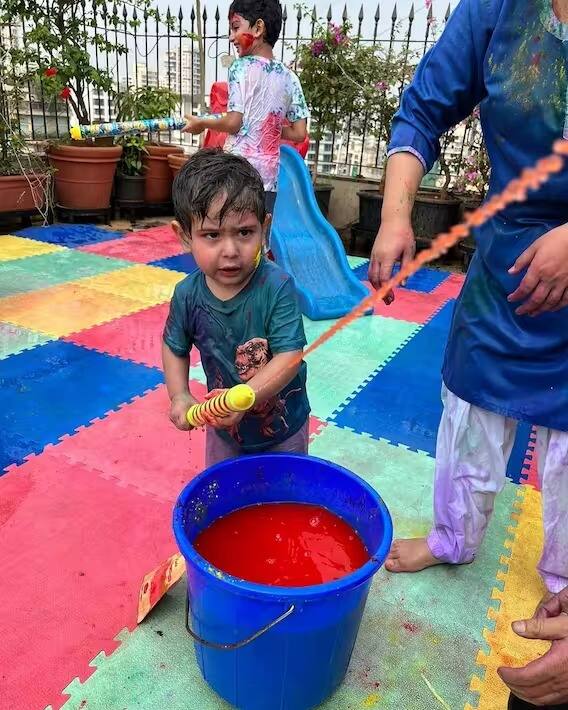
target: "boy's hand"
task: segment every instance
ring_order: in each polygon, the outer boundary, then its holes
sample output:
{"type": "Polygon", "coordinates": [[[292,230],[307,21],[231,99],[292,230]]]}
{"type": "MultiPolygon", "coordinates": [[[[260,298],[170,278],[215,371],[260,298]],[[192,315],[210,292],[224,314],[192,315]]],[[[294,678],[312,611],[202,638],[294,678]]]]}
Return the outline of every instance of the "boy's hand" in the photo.
{"type": "Polygon", "coordinates": [[[538,239],[527,249],[521,254],[509,272],[514,275],[527,268],[526,274],[517,289],[507,297],[509,302],[524,301],[514,312],[518,315],[524,315],[535,316],[545,312],[556,311],[568,306],[568,225],[564,225],[548,232],[538,239]]]}
{"type": "Polygon", "coordinates": [[[187,412],[191,406],[197,403],[195,399],[188,393],[183,393],[172,396],[169,415],[169,417],[172,423],[180,430],[187,431],[191,429],[186,417],[187,412]]]}
{"type": "MultiPolygon", "coordinates": [[[[245,412],[233,412],[223,417],[217,417],[213,415],[204,415],[207,419],[207,424],[215,428],[231,430],[238,425],[245,415],[245,412]]],[[[205,394],[205,399],[209,400],[227,390],[225,389],[215,389],[205,394]]]]}
{"type": "Polygon", "coordinates": [[[183,118],[185,118],[186,124],[182,130],[182,133],[190,133],[194,135],[197,135],[203,132],[204,128],[202,121],[197,117],[191,115],[187,115],[183,118]]]}

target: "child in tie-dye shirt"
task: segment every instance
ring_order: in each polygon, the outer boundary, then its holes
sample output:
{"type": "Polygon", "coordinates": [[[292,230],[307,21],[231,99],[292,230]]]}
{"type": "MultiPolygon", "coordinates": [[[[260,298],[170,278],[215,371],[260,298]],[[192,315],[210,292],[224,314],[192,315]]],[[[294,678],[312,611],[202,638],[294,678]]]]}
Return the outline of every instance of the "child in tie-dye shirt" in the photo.
{"type": "Polygon", "coordinates": [[[271,213],[274,205],[279,167],[280,138],[298,143],[306,138],[306,124],[309,113],[298,77],[281,62],[274,58],[273,48],[280,34],[282,23],[282,9],[278,0],[234,0],[229,9],[230,38],[239,56],[229,69],[229,89],[228,112],[225,116],[204,118],[188,117],[185,131],[196,134],[208,129],[228,133],[225,150],[243,156],[259,171],[264,183],[267,210],[271,213]]]}

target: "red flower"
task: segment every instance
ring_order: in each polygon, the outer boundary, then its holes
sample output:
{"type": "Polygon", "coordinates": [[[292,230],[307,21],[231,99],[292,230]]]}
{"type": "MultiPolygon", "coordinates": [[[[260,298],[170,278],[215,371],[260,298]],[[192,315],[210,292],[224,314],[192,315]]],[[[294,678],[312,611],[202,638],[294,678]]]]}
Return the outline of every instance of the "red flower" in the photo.
{"type": "Polygon", "coordinates": [[[71,91],[69,87],[64,87],[61,91],[59,95],[62,99],[66,100],[70,97],[71,91]]]}
{"type": "Polygon", "coordinates": [[[56,76],[58,72],[57,68],[51,67],[44,70],[44,76],[49,78],[52,77],[56,76]]]}

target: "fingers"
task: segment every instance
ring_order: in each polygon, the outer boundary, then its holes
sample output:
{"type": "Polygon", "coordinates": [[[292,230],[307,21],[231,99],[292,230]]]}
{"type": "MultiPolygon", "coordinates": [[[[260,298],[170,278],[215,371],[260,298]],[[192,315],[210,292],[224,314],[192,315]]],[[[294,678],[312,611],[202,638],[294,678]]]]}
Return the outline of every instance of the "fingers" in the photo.
{"type": "Polygon", "coordinates": [[[523,667],[517,668],[501,667],[496,670],[504,683],[509,686],[514,693],[518,695],[524,692],[528,689],[534,689],[541,685],[546,683],[553,679],[558,671],[556,660],[551,649],[548,653],[523,667]]]}
{"type": "Polygon", "coordinates": [[[372,284],[373,288],[378,289],[380,285],[380,262],[377,256],[372,252],[369,265],[368,276],[370,283],[372,284]]]}
{"type": "Polygon", "coordinates": [[[529,296],[536,288],[540,282],[540,278],[537,274],[537,269],[529,269],[516,290],[509,295],[507,299],[510,302],[514,302],[523,300],[529,296]]]}
{"type": "Polygon", "coordinates": [[[544,283],[540,281],[528,299],[514,311],[518,315],[536,315],[540,310],[545,308],[545,304],[551,291],[551,286],[544,283]]]}
{"type": "Polygon", "coordinates": [[[513,631],[518,635],[524,638],[550,640],[558,640],[568,638],[568,615],[560,614],[557,616],[548,618],[542,615],[537,616],[527,620],[513,622],[512,627],[513,631]]]}
{"type": "Polygon", "coordinates": [[[522,668],[513,668],[501,667],[496,670],[503,681],[517,697],[536,705],[545,705],[562,703],[568,699],[568,683],[565,679],[566,651],[561,644],[553,645],[548,653],[522,668]]]}
{"type": "Polygon", "coordinates": [[[567,288],[564,292],[562,297],[559,303],[553,310],[554,312],[562,309],[568,307],[568,290],[567,288]]]}
{"type": "Polygon", "coordinates": [[[220,389],[214,389],[209,392],[206,393],[204,397],[205,400],[209,400],[225,391],[226,390],[220,389]]]}
{"type": "Polygon", "coordinates": [[[186,416],[187,412],[179,409],[175,409],[170,412],[170,420],[179,430],[183,431],[187,431],[191,429],[186,416]]]}
{"type": "MultiPolygon", "coordinates": [[[[401,268],[402,268],[413,259],[416,251],[416,246],[415,242],[413,242],[407,246],[403,253],[401,263],[401,268]]],[[[406,287],[406,278],[401,285],[406,287]]]]}
{"type": "Polygon", "coordinates": [[[536,248],[534,244],[533,244],[522,253],[518,258],[514,264],[509,270],[509,274],[517,274],[525,268],[529,266],[536,252],[536,248]]]}
{"type": "Polygon", "coordinates": [[[564,291],[563,287],[553,287],[550,291],[546,299],[540,307],[539,307],[531,313],[533,317],[545,312],[551,312],[557,310],[559,305],[562,300],[564,295],[564,291]]]}
{"type": "MultiPolygon", "coordinates": [[[[380,263],[379,274],[379,286],[380,286],[387,282],[391,277],[395,262],[391,259],[385,259],[380,263]]],[[[390,305],[394,300],[395,296],[393,291],[389,289],[389,292],[382,298],[386,305],[390,305]]]]}

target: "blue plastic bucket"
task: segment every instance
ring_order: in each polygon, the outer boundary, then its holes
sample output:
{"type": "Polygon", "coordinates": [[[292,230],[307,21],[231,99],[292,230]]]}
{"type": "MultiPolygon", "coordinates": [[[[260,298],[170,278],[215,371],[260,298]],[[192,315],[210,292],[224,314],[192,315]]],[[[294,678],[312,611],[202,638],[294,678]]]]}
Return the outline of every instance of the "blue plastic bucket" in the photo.
{"type": "Polygon", "coordinates": [[[345,676],[357,635],[372,577],[386,558],[392,541],[392,522],[386,506],[376,491],[356,475],[341,467],[315,457],[283,454],[244,457],[225,461],[206,470],[184,488],[174,508],[173,525],[176,540],[187,564],[188,594],[186,625],[195,642],[197,660],[204,679],[221,697],[241,710],[305,710],[317,706],[336,690],[345,676]],[[247,582],[228,575],[213,567],[197,553],[192,544],[198,534],[218,518],[242,507],[269,502],[299,502],[320,505],[343,518],[359,533],[372,557],[363,567],[335,582],[306,587],[274,587],[247,582]]]}

